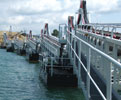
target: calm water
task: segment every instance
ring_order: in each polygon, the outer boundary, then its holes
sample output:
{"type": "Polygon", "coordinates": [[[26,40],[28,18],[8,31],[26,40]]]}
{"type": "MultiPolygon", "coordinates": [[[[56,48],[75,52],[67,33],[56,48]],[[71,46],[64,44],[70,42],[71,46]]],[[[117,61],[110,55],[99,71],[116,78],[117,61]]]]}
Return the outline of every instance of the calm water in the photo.
{"type": "Polygon", "coordinates": [[[48,88],[41,82],[39,78],[40,66],[39,64],[31,64],[26,61],[24,57],[16,55],[15,53],[8,53],[4,50],[1,50],[0,48],[0,100],[84,100],[81,90],[76,88],[48,88]]]}

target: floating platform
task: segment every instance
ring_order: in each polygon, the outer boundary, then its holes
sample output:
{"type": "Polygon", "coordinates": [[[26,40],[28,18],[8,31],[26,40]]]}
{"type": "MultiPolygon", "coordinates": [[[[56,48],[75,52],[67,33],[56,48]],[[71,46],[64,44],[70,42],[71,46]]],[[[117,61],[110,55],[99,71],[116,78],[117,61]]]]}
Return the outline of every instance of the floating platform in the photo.
{"type": "Polygon", "coordinates": [[[2,46],[1,44],[0,48],[2,49],[6,49],[6,46],[2,46]]]}
{"type": "Polygon", "coordinates": [[[39,54],[35,52],[31,52],[33,53],[27,53],[26,56],[27,60],[30,62],[34,63],[39,62],[39,54]]]}
{"type": "Polygon", "coordinates": [[[40,76],[44,82],[47,86],[57,86],[72,87],[77,87],[78,83],[77,80],[78,82],[76,75],[73,74],[73,67],[71,66],[66,66],[54,65],[53,68],[53,75],[51,72],[51,67],[52,69],[51,65],[47,65],[46,67],[44,66],[39,70],[41,70],[40,75],[40,76]]]}
{"type": "Polygon", "coordinates": [[[22,56],[26,55],[26,50],[24,49],[18,49],[16,50],[17,54],[22,56]]]}
{"type": "Polygon", "coordinates": [[[11,47],[7,47],[6,50],[8,52],[14,52],[14,47],[10,46],[11,47]]]}

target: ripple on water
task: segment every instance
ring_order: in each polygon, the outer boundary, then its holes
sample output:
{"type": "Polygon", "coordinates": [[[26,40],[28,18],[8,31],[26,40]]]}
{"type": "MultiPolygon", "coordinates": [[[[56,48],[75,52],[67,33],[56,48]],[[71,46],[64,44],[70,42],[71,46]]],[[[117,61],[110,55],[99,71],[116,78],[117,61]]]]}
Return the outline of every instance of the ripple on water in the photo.
{"type": "Polygon", "coordinates": [[[0,50],[0,100],[84,100],[81,90],[76,88],[47,88],[39,79],[40,65],[38,64],[31,64],[26,61],[24,57],[20,56],[17,55],[13,53],[9,53],[4,50],[0,50]]]}

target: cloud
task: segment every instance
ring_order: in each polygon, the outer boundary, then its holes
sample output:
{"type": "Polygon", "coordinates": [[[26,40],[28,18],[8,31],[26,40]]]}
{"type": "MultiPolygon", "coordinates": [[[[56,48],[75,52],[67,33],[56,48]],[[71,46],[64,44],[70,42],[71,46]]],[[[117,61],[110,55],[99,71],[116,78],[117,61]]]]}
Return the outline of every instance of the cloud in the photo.
{"type": "Polygon", "coordinates": [[[13,6],[12,4],[10,8],[10,11],[11,9],[14,14],[17,13],[15,14],[30,15],[34,15],[39,14],[43,13],[41,14],[55,11],[60,11],[62,8],[59,1],[53,0],[29,0],[31,1],[26,1],[20,2],[22,1],[15,3],[17,4],[13,6]]]}
{"type": "Polygon", "coordinates": [[[121,7],[118,5],[121,4],[121,1],[119,0],[88,0],[87,4],[88,8],[89,11],[93,13],[103,14],[114,13],[118,11],[121,11],[121,7]]]}
{"type": "MultiPolygon", "coordinates": [[[[45,23],[49,23],[49,27],[52,31],[54,28],[58,28],[58,25],[61,23],[67,23],[68,17],[68,16],[72,15],[75,16],[75,12],[79,9],[80,4],[80,0],[0,0],[0,10],[1,14],[0,19],[0,29],[3,30],[8,29],[8,26],[12,25],[13,27],[13,31],[27,30],[27,33],[29,30],[33,30],[33,33],[38,34],[40,33],[41,28],[43,28],[45,23]],[[5,27],[6,25],[6,29],[5,27]]],[[[121,1],[119,0],[87,0],[87,7],[88,11],[91,15],[92,22],[93,21],[98,21],[99,18],[100,20],[101,23],[107,15],[115,16],[114,15],[114,13],[119,13],[121,10],[121,1]]],[[[104,20],[106,20],[109,22],[113,21],[112,20],[108,18],[104,20]]],[[[116,17],[117,20],[114,19],[114,21],[120,21],[120,18],[116,17]]]]}
{"type": "Polygon", "coordinates": [[[8,23],[13,24],[20,24],[23,20],[24,22],[24,17],[22,16],[16,16],[12,17],[9,17],[8,19],[8,23]]]}
{"type": "MultiPolygon", "coordinates": [[[[16,4],[12,5],[10,3],[10,8],[6,10],[9,12],[9,15],[15,15],[15,17],[12,17],[9,18],[9,22],[11,22],[11,24],[15,24],[13,23],[12,23],[15,18],[15,23],[17,24],[33,24],[35,25],[39,23],[40,24],[42,25],[40,26],[44,26],[44,23],[49,23],[50,28],[54,29],[55,28],[53,27],[58,28],[58,26],[61,22],[66,23],[67,21],[68,16],[70,15],[74,15],[75,11],[76,10],[72,8],[76,7],[73,5],[77,3],[77,0],[74,1],[76,1],[75,3],[70,1],[70,0],[31,0],[27,1],[23,0],[25,1],[18,1],[14,3],[16,4]],[[20,16],[24,16],[23,17],[21,20],[20,16]],[[68,13],[68,9],[70,9],[69,11],[68,13]],[[18,19],[17,18],[16,18],[18,15],[18,19]],[[70,8],[71,6],[71,10],[70,8]],[[17,23],[17,19],[18,21],[17,23]]],[[[75,0],[72,0],[73,1],[75,0]]]]}

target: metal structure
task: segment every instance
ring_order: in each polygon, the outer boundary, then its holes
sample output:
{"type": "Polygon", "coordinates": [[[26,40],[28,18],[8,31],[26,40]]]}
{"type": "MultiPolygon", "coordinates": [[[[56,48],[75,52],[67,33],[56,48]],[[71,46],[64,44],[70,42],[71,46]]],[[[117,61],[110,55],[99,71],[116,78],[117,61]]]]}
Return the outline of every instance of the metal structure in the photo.
{"type": "Polygon", "coordinates": [[[121,44],[120,36],[121,38],[121,32],[117,30],[119,29],[120,30],[121,29],[120,25],[114,24],[90,24],[87,18],[86,3],[87,2],[82,0],[81,3],[77,25],[76,24],[74,28],[73,26],[73,22],[69,23],[67,31],[67,50],[72,60],[74,70],[77,75],[78,79],[78,83],[82,88],[84,93],[87,100],[120,100],[121,97],[120,97],[118,93],[121,89],[121,64],[119,61],[121,54],[120,56],[121,50],[120,52],[121,44]]]}
{"type": "Polygon", "coordinates": [[[7,33],[3,33],[4,43],[3,43],[7,50],[7,52],[13,52],[14,50],[14,41],[9,39],[7,35],[5,34],[7,33]]]}
{"type": "MultiPolygon", "coordinates": [[[[114,24],[116,23],[111,24],[107,23],[108,24],[103,24],[89,23],[88,16],[87,18],[86,2],[85,0],[81,0],[81,3],[79,11],[78,20],[76,25],[73,24],[74,17],[69,15],[68,20],[68,25],[64,24],[59,24],[59,37],[55,37],[49,34],[48,27],[48,23],[46,23],[44,28],[41,32],[41,37],[39,38],[34,39],[32,36],[32,31],[30,31],[30,34],[26,42],[27,46],[26,47],[26,51],[30,58],[30,60],[40,60],[42,65],[41,73],[43,78],[48,85],[55,85],[76,86],[78,82],[78,87],[81,87],[85,96],[86,100],[120,100],[121,98],[121,97],[118,92],[121,91],[121,31],[120,33],[121,28],[121,24],[114,24]]],[[[5,44],[7,40],[6,35],[7,34],[4,34],[5,44]]],[[[15,43],[19,45],[20,41],[15,41],[15,43]]]]}
{"type": "Polygon", "coordinates": [[[17,53],[18,54],[22,55],[26,55],[26,45],[27,47],[26,42],[18,40],[19,39],[14,39],[14,46],[15,50],[17,53]]]}
{"type": "MultiPolygon", "coordinates": [[[[75,31],[77,32],[75,33],[74,33],[67,31],[69,33],[68,35],[68,39],[67,41],[68,45],[67,45],[70,57],[74,59],[72,60],[75,72],[76,73],[78,78],[79,84],[81,84],[81,86],[85,94],[85,97],[87,97],[87,99],[91,98],[95,100],[97,99],[100,100],[115,100],[119,99],[121,97],[118,97],[116,98],[114,95],[113,99],[111,99],[112,97],[112,89],[114,89],[116,91],[117,91],[117,87],[120,91],[121,81],[120,79],[121,75],[121,64],[116,60],[110,56],[108,55],[109,51],[109,45],[105,45],[104,50],[105,52],[102,51],[97,48],[96,49],[97,44],[90,45],[95,42],[93,40],[92,42],[89,36],[88,38],[87,34],[85,35],[86,34],[82,32],[75,31]],[[99,91],[96,91],[100,93],[99,94],[97,94],[90,93],[94,90],[91,90],[93,86],[94,89],[94,85],[97,90],[99,91]],[[97,80],[96,76],[93,75],[94,73],[95,72],[97,76],[101,77],[101,79],[97,81],[97,80]],[[103,86],[103,81],[106,86],[103,87],[101,87],[101,85],[103,86]],[[100,97],[101,96],[104,99],[101,99],[100,97]],[[81,33],[83,34],[80,36],[81,33]],[[113,87],[112,86],[113,84],[113,87]],[[105,89],[107,90],[104,90],[105,89]],[[93,96],[94,95],[96,96],[93,96]]],[[[114,52],[115,58],[116,56],[116,47],[114,52]]],[[[104,45],[103,43],[103,45],[102,48],[104,45]]],[[[81,31],[83,31],[82,29],[81,31]]]]}

